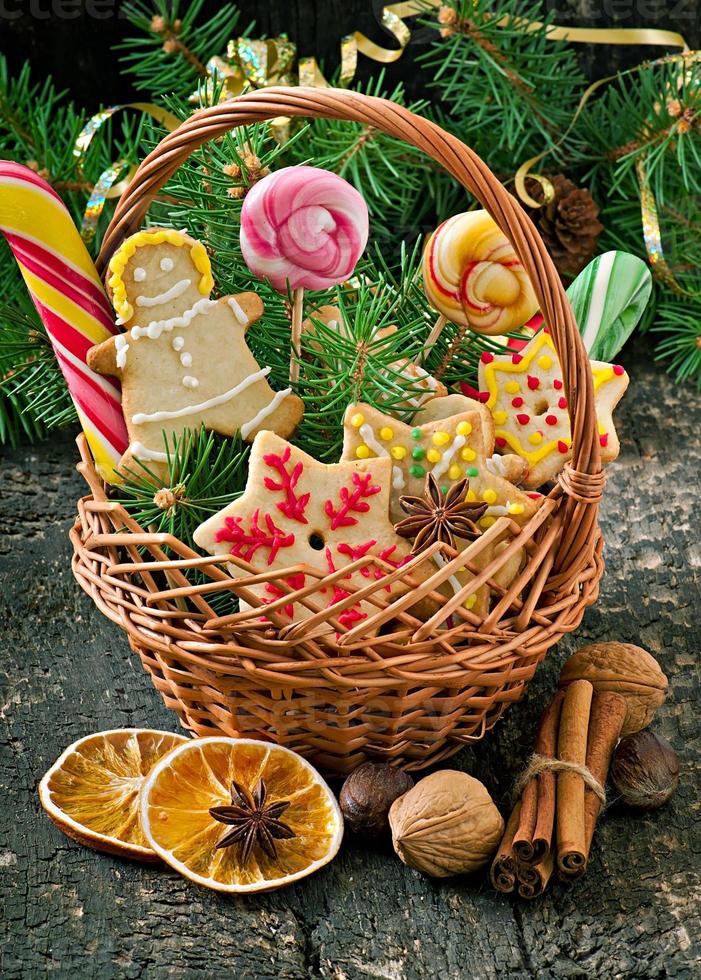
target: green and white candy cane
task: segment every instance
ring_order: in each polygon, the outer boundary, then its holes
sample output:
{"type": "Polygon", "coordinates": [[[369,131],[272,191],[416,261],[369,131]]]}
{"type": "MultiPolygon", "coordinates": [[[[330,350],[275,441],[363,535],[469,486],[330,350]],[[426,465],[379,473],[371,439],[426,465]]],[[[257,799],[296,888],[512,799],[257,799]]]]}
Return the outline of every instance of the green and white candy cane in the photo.
{"type": "Polygon", "coordinates": [[[643,314],[650,297],[652,282],[650,271],[645,263],[637,257],[621,251],[610,251],[596,257],[579,275],[569,287],[567,293],[587,351],[592,360],[611,361],[625,343],[643,314]]]}

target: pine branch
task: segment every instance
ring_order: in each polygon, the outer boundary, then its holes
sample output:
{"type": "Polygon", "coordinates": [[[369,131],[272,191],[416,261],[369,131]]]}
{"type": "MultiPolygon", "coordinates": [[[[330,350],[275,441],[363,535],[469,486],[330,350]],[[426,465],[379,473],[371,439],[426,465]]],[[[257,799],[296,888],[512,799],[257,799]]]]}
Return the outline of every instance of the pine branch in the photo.
{"type": "MultiPolygon", "coordinates": [[[[691,381],[696,385],[697,390],[701,391],[701,303],[690,304],[688,299],[674,295],[667,290],[658,298],[656,323],[650,331],[662,338],[656,346],[656,360],[666,362],[669,370],[678,382],[691,381]]],[[[695,285],[701,295],[701,276],[697,275],[695,285]]]]}
{"type": "Polygon", "coordinates": [[[547,28],[554,18],[538,0],[504,0],[495,12],[494,5],[481,0],[449,0],[437,16],[428,20],[429,25],[439,27],[442,34],[418,60],[433,73],[433,82],[445,111],[444,123],[464,139],[499,172],[504,168],[511,172],[527,157],[546,147],[555,148],[571,119],[585,81],[571,46],[547,39],[547,28]],[[525,32],[521,25],[536,21],[543,25],[537,30],[525,32]]]}
{"type": "Polygon", "coordinates": [[[193,534],[198,525],[241,495],[245,487],[249,449],[238,436],[228,439],[202,429],[196,432],[187,429],[181,436],[168,438],[164,433],[164,450],[168,456],[168,475],[165,481],[154,472],[146,462],[140,462],[128,471],[125,483],[115,488],[114,497],[142,527],[151,527],[154,531],[169,533],[186,542],[191,542],[193,534]]]}
{"type": "Polygon", "coordinates": [[[214,55],[223,56],[229,40],[242,31],[236,31],[240,14],[233,3],[224,3],[216,13],[208,17],[203,14],[204,0],[191,0],[186,5],[177,0],[136,0],[125,7],[125,16],[140,33],[123,41],[116,48],[125,52],[121,59],[124,66],[124,73],[132,76],[135,86],[140,90],[148,90],[154,98],[172,94],[185,99],[196,90],[200,80],[207,77],[207,63],[214,55]]]}

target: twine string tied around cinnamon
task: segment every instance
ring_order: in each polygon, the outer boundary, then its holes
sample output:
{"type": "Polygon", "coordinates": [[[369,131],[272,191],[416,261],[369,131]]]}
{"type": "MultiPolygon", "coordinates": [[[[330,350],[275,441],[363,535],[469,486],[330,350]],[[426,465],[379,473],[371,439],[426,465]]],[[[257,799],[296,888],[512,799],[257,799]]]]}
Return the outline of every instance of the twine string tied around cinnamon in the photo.
{"type": "Polygon", "coordinates": [[[527,783],[532,779],[544,772],[572,772],[580,776],[588,788],[592,790],[599,800],[603,808],[606,804],[606,794],[604,786],[599,782],[586,765],[570,761],[551,758],[534,753],[530,758],[524,770],[516,781],[514,788],[514,794],[516,798],[520,797],[527,783]]]}

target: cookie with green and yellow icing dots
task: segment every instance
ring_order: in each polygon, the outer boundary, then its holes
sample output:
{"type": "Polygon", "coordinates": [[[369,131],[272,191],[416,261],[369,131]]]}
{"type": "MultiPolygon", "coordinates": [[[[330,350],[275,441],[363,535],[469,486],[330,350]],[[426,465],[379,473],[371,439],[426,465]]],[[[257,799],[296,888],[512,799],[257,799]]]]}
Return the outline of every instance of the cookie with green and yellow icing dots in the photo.
{"type": "Polygon", "coordinates": [[[404,515],[398,500],[401,495],[423,495],[427,474],[432,473],[441,487],[448,487],[466,477],[469,481],[469,499],[482,500],[488,504],[488,510],[479,522],[483,529],[489,527],[498,516],[509,514],[520,526],[526,523],[538,507],[541,496],[524,493],[502,476],[491,471],[487,465],[487,453],[492,447],[485,447],[480,411],[470,411],[416,425],[406,424],[365,403],[358,403],[348,407],[344,419],[344,433],[343,460],[358,460],[385,457],[392,459],[391,517],[398,522],[404,515]]]}
{"type": "Polygon", "coordinates": [[[414,416],[414,421],[422,424],[443,419],[469,411],[479,412],[482,428],[483,444],[486,460],[486,465],[489,470],[516,485],[521,483],[527,470],[527,464],[521,457],[515,454],[500,455],[494,452],[495,428],[491,413],[485,404],[461,394],[450,394],[444,397],[436,397],[425,403],[414,416]]]}
{"type": "MultiPolygon", "coordinates": [[[[496,450],[501,453],[515,453],[524,459],[528,467],[523,483],[526,487],[535,488],[556,477],[572,455],[571,427],[560,362],[549,332],[545,327],[519,352],[501,355],[484,352],[479,365],[479,386],[494,420],[496,450]]],[[[618,456],[620,444],[613,422],[612,413],[629,384],[628,374],[619,366],[591,360],[602,463],[610,462],[618,456]]]]}

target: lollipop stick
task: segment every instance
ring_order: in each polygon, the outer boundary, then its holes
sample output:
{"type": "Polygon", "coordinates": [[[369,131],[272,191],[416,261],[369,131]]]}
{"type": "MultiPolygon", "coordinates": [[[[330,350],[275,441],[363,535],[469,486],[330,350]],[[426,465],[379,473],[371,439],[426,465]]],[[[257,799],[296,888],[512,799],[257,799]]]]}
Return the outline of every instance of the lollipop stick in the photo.
{"type": "Polygon", "coordinates": [[[294,301],[292,313],[290,369],[289,378],[290,382],[294,384],[298,382],[299,378],[299,363],[303,314],[303,299],[304,291],[303,287],[297,287],[294,291],[294,301]]]}
{"type": "Polygon", "coordinates": [[[415,361],[416,365],[420,365],[437,341],[447,321],[447,317],[441,314],[437,319],[431,330],[422,350],[420,352],[415,361]]]}

